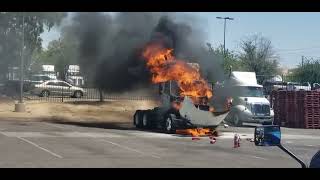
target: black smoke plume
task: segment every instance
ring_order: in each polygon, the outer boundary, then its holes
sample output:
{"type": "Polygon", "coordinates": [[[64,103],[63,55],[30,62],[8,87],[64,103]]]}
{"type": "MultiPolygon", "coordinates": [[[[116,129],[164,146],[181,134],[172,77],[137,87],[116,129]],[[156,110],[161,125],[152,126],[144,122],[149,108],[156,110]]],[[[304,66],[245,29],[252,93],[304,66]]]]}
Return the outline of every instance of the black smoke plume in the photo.
{"type": "Polygon", "coordinates": [[[68,33],[72,33],[75,38],[78,42],[78,59],[80,66],[89,82],[94,86],[101,88],[108,92],[121,92],[131,90],[137,87],[150,84],[151,76],[145,66],[145,61],[142,57],[142,49],[149,43],[155,41],[161,42],[165,47],[174,49],[174,55],[178,58],[190,62],[198,62],[205,78],[214,79],[220,78],[223,74],[220,62],[218,58],[210,53],[206,47],[206,40],[202,33],[194,30],[191,22],[179,22],[179,17],[184,15],[177,13],[126,13],[116,13],[112,15],[105,13],[75,13],[72,24],[66,27],[68,33]]]}

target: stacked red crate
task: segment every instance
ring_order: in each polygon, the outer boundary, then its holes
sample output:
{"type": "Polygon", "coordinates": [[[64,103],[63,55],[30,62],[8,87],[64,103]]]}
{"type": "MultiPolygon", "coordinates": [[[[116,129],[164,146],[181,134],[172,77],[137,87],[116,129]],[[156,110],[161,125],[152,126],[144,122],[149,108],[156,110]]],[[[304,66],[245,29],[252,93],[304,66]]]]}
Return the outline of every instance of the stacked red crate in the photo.
{"type": "Polygon", "coordinates": [[[286,102],[286,91],[280,90],[282,91],[278,91],[278,108],[277,112],[278,116],[278,124],[282,126],[286,126],[287,124],[287,120],[286,115],[288,105],[287,107],[286,102]]]}
{"type": "Polygon", "coordinates": [[[298,123],[297,114],[297,97],[296,99],[297,94],[296,91],[286,91],[286,99],[285,104],[286,108],[286,126],[291,127],[297,128],[299,127],[298,123]]]}
{"type": "Polygon", "coordinates": [[[280,114],[279,101],[279,94],[278,92],[280,91],[272,91],[270,99],[272,101],[270,102],[273,108],[274,112],[274,124],[279,125],[281,124],[280,121],[281,123],[279,115],[280,114]]]}
{"type": "Polygon", "coordinates": [[[305,91],[297,91],[297,97],[296,95],[297,101],[297,108],[296,115],[297,113],[296,121],[297,119],[298,128],[305,128],[304,121],[305,117],[304,119],[305,103],[305,97],[307,92],[305,91]]]}
{"type": "Polygon", "coordinates": [[[307,128],[313,128],[311,129],[319,128],[320,116],[320,104],[319,100],[320,96],[319,92],[315,91],[310,91],[313,93],[309,94],[306,94],[305,99],[305,104],[304,113],[305,121],[304,121],[306,129],[307,128]]]}
{"type": "Polygon", "coordinates": [[[320,129],[320,92],[314,91],[273,91],[273,104],[275,116],[274,117],[275,121],[273,122],[278,125],[295,128],[305,128],[320,129]]]}

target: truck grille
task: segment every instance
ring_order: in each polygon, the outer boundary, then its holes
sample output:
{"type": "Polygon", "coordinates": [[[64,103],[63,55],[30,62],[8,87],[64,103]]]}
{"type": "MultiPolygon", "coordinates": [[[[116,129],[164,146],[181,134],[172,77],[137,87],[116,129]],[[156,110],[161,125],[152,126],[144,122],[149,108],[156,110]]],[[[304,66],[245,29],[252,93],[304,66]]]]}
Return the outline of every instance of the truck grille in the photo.
{"type": "Polygon", "coordinates": [[[270,106],[265,104],[253,104],[253,111],[255,115],[259,115],[270,116],[270,106]]]}

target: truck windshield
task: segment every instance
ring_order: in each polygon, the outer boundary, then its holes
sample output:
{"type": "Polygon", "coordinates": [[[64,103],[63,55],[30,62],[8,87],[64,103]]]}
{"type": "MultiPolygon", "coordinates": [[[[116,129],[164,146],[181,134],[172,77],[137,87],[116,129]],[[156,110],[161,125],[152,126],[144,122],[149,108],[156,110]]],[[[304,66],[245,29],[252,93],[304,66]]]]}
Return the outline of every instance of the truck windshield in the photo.
{"type": "Polygon", "coordinates": [[[260,87],[255,87],[241,86],[243,87],[239,86],[241,87],[236,87],[235,90],[237,96],[248,97],[263,97],[263,89],[260,87]]]}

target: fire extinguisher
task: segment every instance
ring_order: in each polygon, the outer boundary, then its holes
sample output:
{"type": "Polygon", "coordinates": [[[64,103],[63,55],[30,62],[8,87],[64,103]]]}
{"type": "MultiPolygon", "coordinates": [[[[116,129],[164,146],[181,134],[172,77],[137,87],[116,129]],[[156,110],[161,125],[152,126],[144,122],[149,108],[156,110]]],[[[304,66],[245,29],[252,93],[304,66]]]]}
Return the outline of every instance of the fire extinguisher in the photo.
{"type": "Polygon", "coordinates": [[[234,148],[236,148],[240,147],[240,142],[241,138],[240,140],[240,135],[236,134],[234,136],[234,148]]]}

